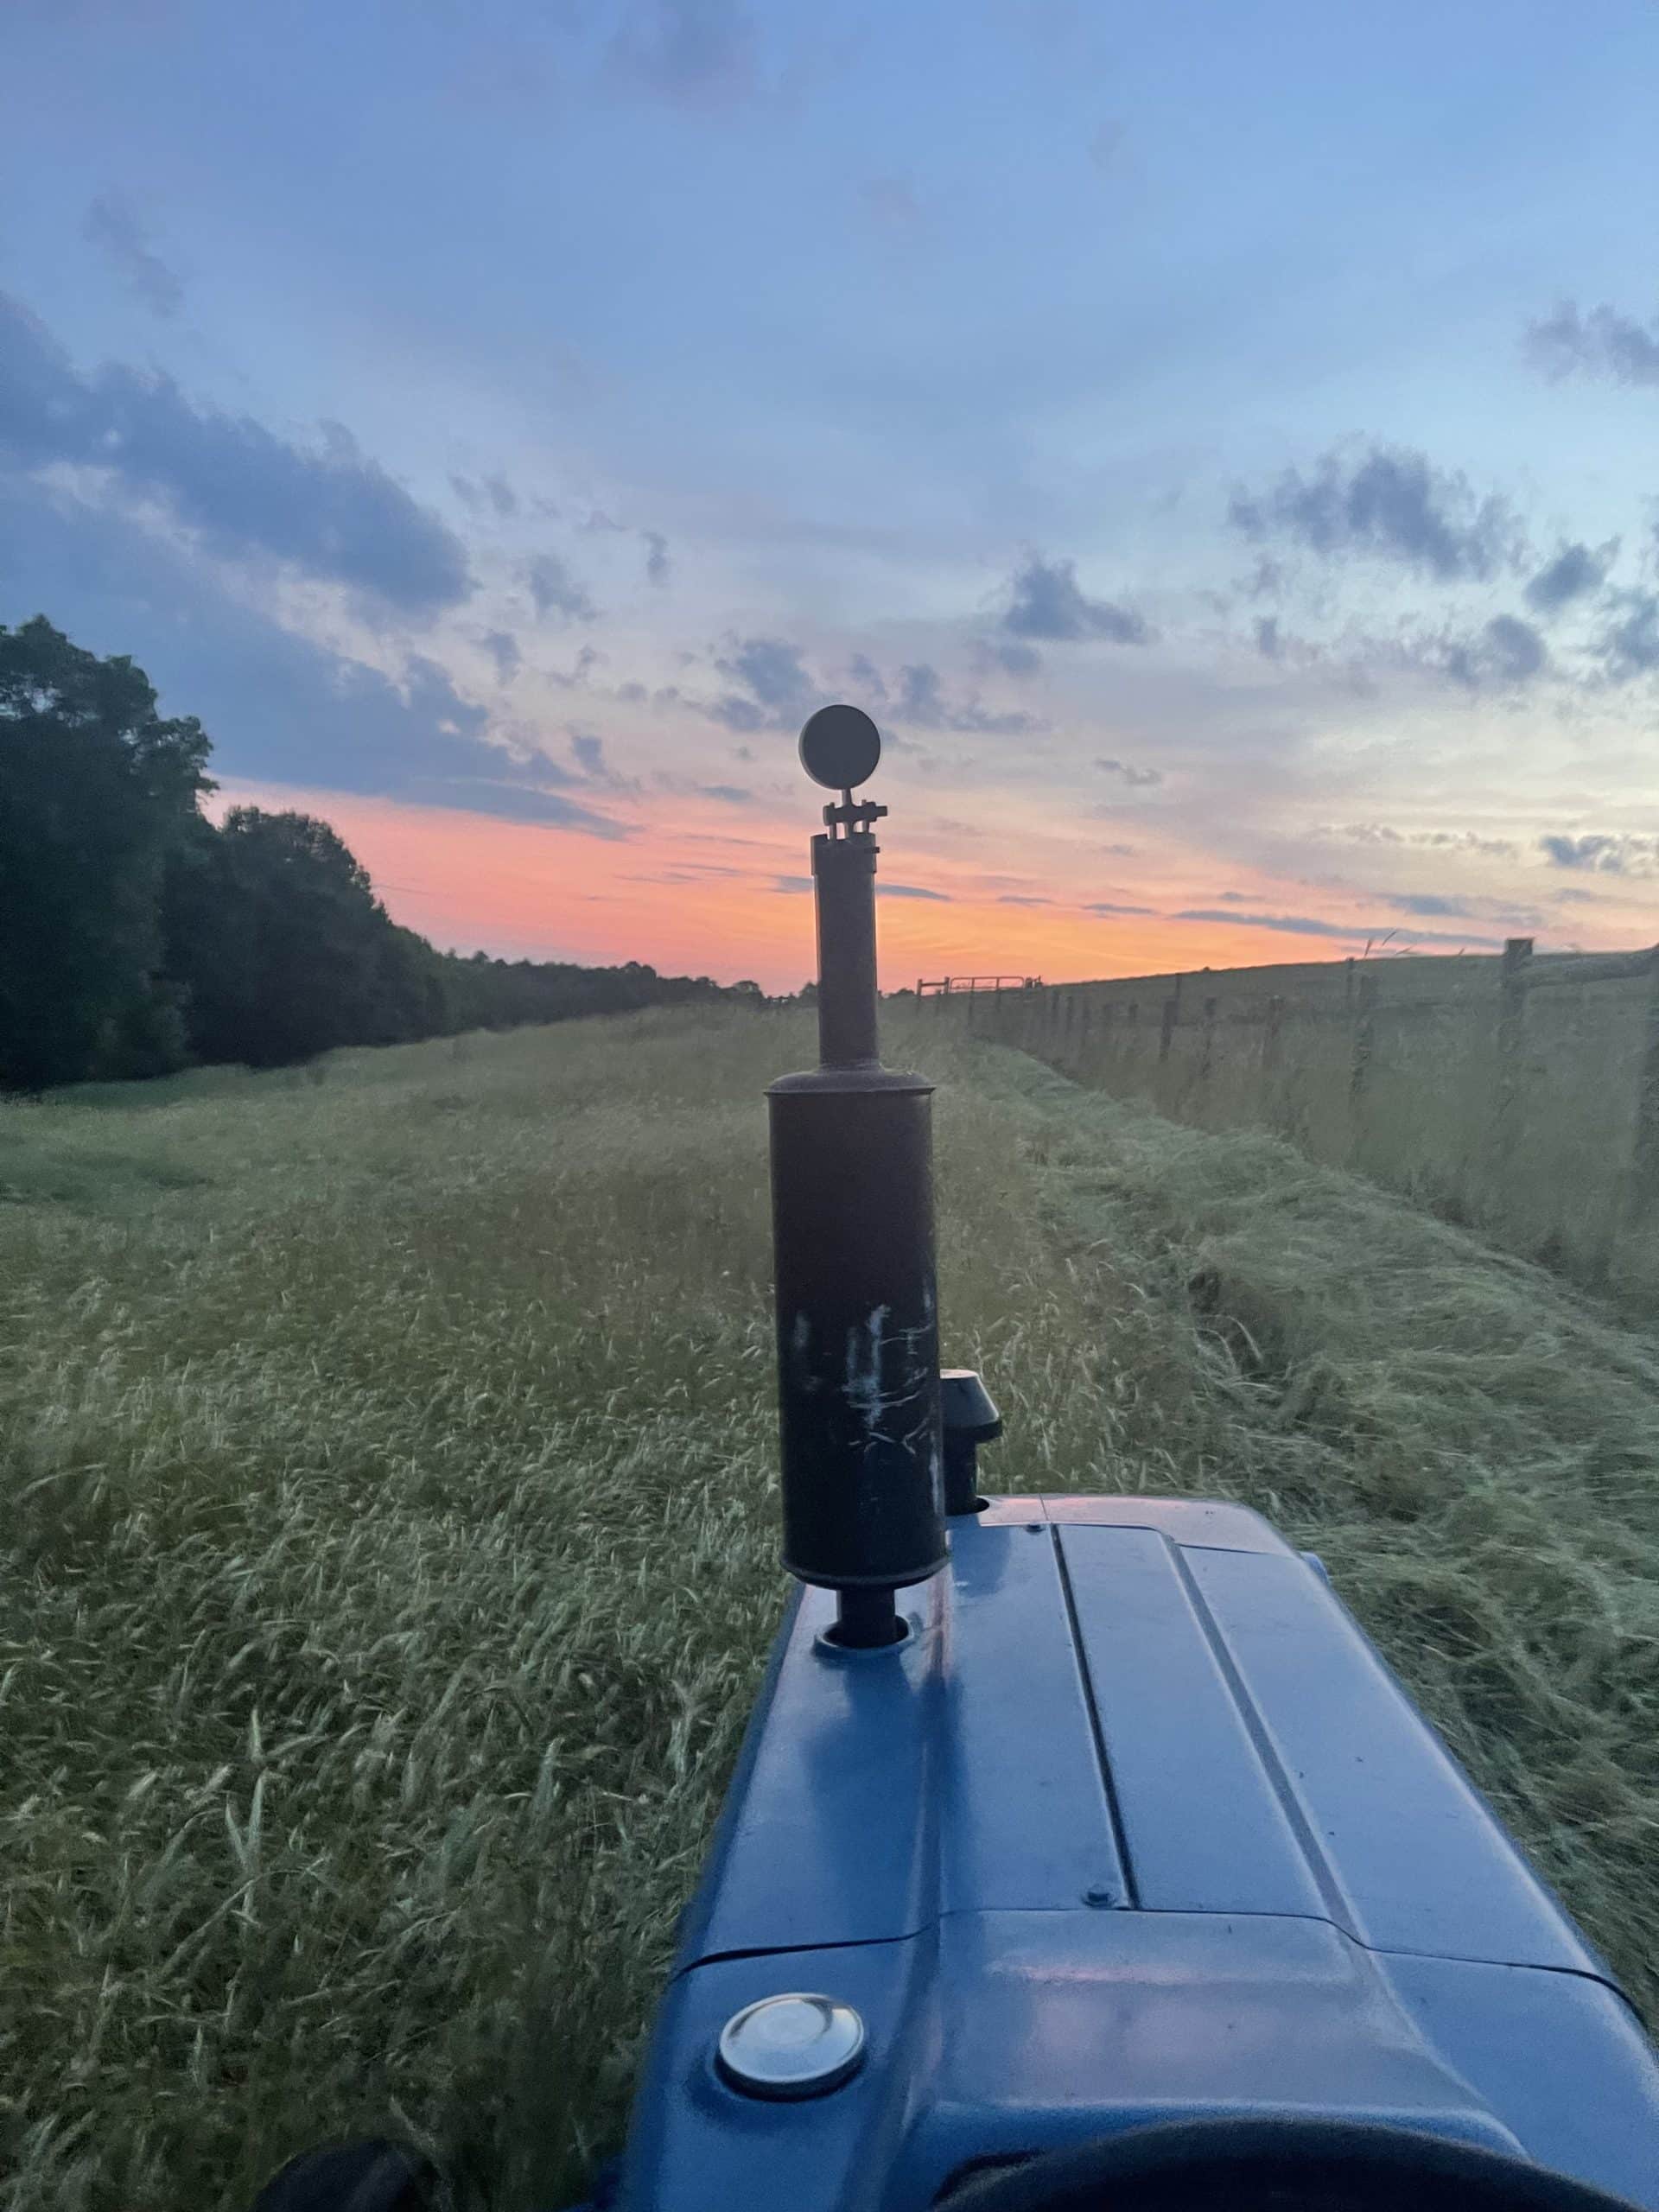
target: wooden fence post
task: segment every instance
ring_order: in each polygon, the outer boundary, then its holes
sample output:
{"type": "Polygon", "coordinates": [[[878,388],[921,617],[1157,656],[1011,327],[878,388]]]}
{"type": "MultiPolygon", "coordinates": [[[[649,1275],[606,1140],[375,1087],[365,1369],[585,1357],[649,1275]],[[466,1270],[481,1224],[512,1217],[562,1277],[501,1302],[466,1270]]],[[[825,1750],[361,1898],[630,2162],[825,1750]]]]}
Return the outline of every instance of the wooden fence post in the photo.
{"type": "Polygon", "coordinates": [[[1288,1127],[1287,1088],[1283,1070],[1285,998],[1276,993],[1268,997],[1261,1052],[1261,1109],[1269,1127],[1281,1135],[1288,1127]]]}
{"type": "Polygon", "coordinates": [[[1517,1135],[1522,1077],[1522,1054],[1534,940],[1529,937],[1506,939],[1500,970],[1500,1006],[1497,1035],[1497,1077],[1493,1133],[1495,1159],[1500,1170],[1508,1166],[1517,1135]]]}
{"type": "Polygon", "coordinates": [[[1659,1202],[1659,945],[1649,956],[1649,989],[1643,1053],[1639,1068],[1631,1167],[1631,1217],[1639,1224],[1649,1218],[1659,1202]]]}
{"type": "Polygon", "coordinates": [[[1217,1007],[1217,999],[1211,995],[1203,1001],[1200,1054],[1198,1078],[1200,1086],[1207,1084],[1212,1073],[1217,1007]]]}
{"type": "Polygon", "coordinates": [[[1262,1066],[1264,1073],[1270,1076],[1277,1073],[1281,1065],[1285,1001],[1282,995],[1274,995],[1268,1000],[1262,1046],[1262,1066]]]}
{"type": "Polygon", "coordinates": [[[1159,1053],[1160,1065],[1167,1063],[1171,1056],[1173,1034],[1179,1010],[1179,996],[1171,995],[1163,1001],[1159,1053]]]}
{"type": "Polygon", "coordinates": [[[1375,1046],[1375,1016],[1379,982],[1375,972],[1369,970],[1359,976],[1355,992],[1351,1030],[1351,1055],[1350,1077],[1350,1141],[1351,1147],[1359,1133],[1363,1103],[1370,1084],[1375,1046]]]}

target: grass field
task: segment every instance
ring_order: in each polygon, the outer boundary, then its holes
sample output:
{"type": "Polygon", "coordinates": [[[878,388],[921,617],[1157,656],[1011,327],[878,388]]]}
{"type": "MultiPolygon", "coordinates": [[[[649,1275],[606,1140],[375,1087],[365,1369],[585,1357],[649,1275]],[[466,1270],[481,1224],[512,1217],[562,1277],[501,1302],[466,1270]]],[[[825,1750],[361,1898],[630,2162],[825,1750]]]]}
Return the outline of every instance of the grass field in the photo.
{"type": "MultiPolygon", "coordinates": [[[[0,2163],[13,2212],[238,2206],[282,2157],[326,2132],[395,2122],[457,2159],[482,2202],[523,2212],[578,2194],[588,2158],[618,2140],[634,2055],[778,1614],[762,1085],[814,1052],[795,1017],[662,1014],[338,1058],[319,1071],[216,1075],[0,1110],[0,1504],[8,1534],[0,1635],[0,2163]]],[[[1203,1492],[1246,1498],[1325,1556],[1334,1580],[1643,2003],[1659,1994],[1659,1347],[1538,1271],[1265,1136],[1192,1131],[1071,1085],[1023,1057],[927,1028],[925,1060],[937,1076],[946,1357],[984,1368],[1008,1426],[986,1470],[991,1485],[1203,1492]]]]}
{"type": "Polygon", "coordinates": [[[1202,1129],[1262,1129],[1292,1141],[1312,1160],[1357,1172],[1618,1303],[1645,1326],[1659,1318],[1659,1153],[1653,1145],[1659,1080],[1653,955],[1527,957],[1509,998],[1503,961],[1488,957],[1387,957],[1097,982],[931,1001],[930,1019],[948,1015],[980,1035],[1028,1051],[1074,1079],[1202,1129]]]}

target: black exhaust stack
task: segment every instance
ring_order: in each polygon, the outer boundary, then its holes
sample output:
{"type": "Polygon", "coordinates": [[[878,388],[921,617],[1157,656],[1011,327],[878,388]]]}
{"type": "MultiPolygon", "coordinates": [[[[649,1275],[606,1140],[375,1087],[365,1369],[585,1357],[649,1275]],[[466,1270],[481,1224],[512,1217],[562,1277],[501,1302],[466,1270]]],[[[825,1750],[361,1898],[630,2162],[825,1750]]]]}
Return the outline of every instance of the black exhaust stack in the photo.
{"type": "Polygon", "coordinates": [[[881,748],[874,723],[857,709],[840,704],[817,711],[802,730],[799,755],[810,776],[842,796],[823,811],[827,830],[811,841],[819,957],[819,1069],[780,1078],[769,1090],[782,1456],[784,1566],[798,1579],[839,1592],[838,1643],[868,1649],[901,1637],[893,1592],[936,1573],[946,1560],[931,1172],[931,1084],[923,1076],[886,1071],[878,1061],[874,825],[887,808],[851,796],[875,769],[881,748]]]}

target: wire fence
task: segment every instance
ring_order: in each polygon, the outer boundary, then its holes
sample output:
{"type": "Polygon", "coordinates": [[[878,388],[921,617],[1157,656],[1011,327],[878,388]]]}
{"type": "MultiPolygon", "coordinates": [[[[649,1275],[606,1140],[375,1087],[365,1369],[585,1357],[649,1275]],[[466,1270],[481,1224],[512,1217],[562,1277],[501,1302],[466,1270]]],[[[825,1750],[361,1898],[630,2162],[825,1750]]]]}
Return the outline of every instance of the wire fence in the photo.
{"type": "Polygon", "coordinates": [[[1358,1170],[1586,1282],[1654,1296],[1659,1279],[1659,948],[1629,954],[1535,956],[1532,939],[1510,939],[1502,956],[1406,957],[976,990],[964,998],[971,1031],[1020,1047],[1078,1080],[1201,1127],[1269,1128],[1321,1161],[1358,1170]]]}

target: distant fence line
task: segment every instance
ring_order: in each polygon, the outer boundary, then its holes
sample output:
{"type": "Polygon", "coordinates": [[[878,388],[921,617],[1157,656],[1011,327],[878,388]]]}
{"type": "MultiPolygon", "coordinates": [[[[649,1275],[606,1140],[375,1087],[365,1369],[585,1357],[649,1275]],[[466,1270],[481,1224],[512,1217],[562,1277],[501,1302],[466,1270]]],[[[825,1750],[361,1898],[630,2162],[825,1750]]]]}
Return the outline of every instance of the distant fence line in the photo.
{"type": "Polygon", "coordinates": [[[1200,1126],[1268,1128],[1325,1162],[1357,1168],[1587,1281],[1659,1290],[1659,947],[1630,953],[1536,956],[1532,938],[1515,938],[1500,956],[1398,957],[1138,977],[1052,986],[1026,979],[976,979],[973,990],[930,986],[925,995],[965,1000],[970,1030],[1017,1046],[1080,1080],[1200,1126]]]}
{"type": "Polygon", "coordinates": [[[1041,978],[1001,975],[977,975],[929,980],[918,979],[916,987],[917,999],[963,995],[972,996],[981,992],[996,993],[1007,989],[1031,990],[1042,988],[1041,978]]]}

